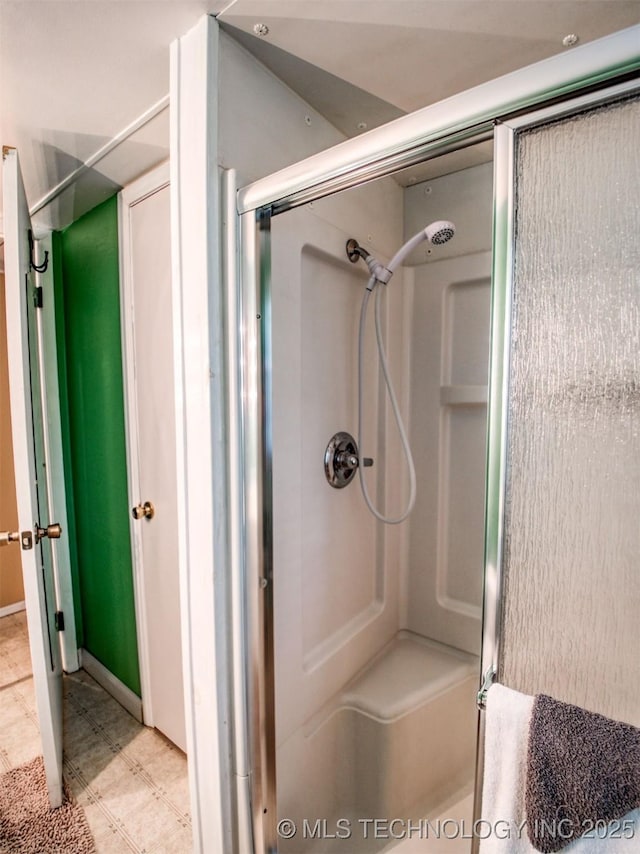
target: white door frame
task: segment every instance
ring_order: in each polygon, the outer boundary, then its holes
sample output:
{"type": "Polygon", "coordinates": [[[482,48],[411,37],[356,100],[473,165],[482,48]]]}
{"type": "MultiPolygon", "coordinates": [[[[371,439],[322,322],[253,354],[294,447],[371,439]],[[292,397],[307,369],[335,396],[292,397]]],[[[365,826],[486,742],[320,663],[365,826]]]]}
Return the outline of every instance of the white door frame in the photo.
{"type": "Polygon", "coordinates": [[[228,579],[227,472],[225,347],[220,272],[221,209],[217,151],[218,87],[218,25],[214,18],[205,15],[191,31],[171,45],[171,105],[171,239],[172,257],[174,373],[176,414],[177,494],[181,611],[187,746],[193,828],[194,853],[205,854],[234,851],[229,743],[232,737],[229,696],[228,579]]]}
{"type": "MultiPolygon", "coordinates": [[[[120,301],[124,394],[125,427],[128,491],[129,506],[133,507],[140,499],[139,427],[135,359],[135,314],[134,310],[133,251],[131,236],[131,211],[132,207],[154,193],[169,186],[169,162],[167,161],[127,186],[118,195],[119,262],[120,266],[120,301]]],[[[132,557],[137,638],[140,674],[143,723],[149,726],[154,726],[151,684],[150,656],[147,607],[144,593],[149,580],[145,573],[144,556],[141,526],[130,517],[130,534],[132,557]]]]}
{"type": "Polygon", "coordinates": [[[64,629],[59,632],[63,670],[68,673],[77,671],[80,666],[72,584],[68,521],[63,453],[56,327],[56,296],[54,286],[54,263],[50,231],[37,242],[38,264],[42,264],[46,252],[50,260],[45,271],[36,275],[36,283],[43,288],[43,304],[39,318],[42,392],[42,402],[45,420],[44,432],[48,465],[47,474],[50,514],[60,523],[65,534],[57,543],[53,551],[53,570],[57,607],[64,615],[64,629]]]}

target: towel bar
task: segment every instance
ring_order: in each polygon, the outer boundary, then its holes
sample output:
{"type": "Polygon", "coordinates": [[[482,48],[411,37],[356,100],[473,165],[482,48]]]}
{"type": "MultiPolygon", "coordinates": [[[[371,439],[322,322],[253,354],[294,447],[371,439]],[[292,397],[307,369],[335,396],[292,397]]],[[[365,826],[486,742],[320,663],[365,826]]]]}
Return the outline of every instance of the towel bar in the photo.
{"type": "Polygon", "coordinates": [[[492,663],[486,671],[483,678],[481,686],[477,694],[477,705],[480,710],[484,710],[486,707],[486,697],[489,689],[495,680],[497,672],[496,668],[492,663]]]}

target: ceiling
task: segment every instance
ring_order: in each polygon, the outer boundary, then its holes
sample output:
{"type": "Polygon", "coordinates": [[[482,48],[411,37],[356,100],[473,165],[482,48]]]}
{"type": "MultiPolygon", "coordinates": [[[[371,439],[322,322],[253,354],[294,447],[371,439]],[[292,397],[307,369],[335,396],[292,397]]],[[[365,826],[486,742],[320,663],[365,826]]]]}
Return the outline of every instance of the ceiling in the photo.
{"type": "Polygon", "coordinates": [[[568,49],[561,42],[570,33],[578,35],[580,44],[640,22],[640,0],[231,0],[18,0],[0,0],[0,140],[19,149],[29,204],[38,208],[62,181],[76,175],[80,178],[37,213],[42,226],[61,227],[138,175],[168,156],[168,111],[158,108],[156,117],[87,169],[84,165],[130,125],[169,93],[169,43],[191,28],[203,13],[216,14],[226,30],[349,137],[514,69],[568,49]],[[253,33],[255,24],[264,24],[269,32],[260,38],[253,33]]]}

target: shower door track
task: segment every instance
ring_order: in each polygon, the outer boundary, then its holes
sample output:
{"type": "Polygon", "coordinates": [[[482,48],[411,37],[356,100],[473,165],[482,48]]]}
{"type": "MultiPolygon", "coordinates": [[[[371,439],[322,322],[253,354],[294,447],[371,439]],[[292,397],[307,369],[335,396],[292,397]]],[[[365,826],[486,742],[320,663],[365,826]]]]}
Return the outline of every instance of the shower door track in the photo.
{"type": "MultiPolygon", "coordinates": [[[[499,671],[502,576],[502,533],[505,479],[506,420],[512,244],[513,130],[504,123],[523,115],[522,124],[545,107],[557,114],[572,109],[580,94],[594,103],[611,97],[610,86],[640,73],[639,27],[634,27],[486,83],[315,155],[236,191],[232,179],[227,179],[225,288],[232,326],[228,344],[230,397],[230,423],[238,444],[237,468],[243,490],[231,515],[232,540],[239,544],[232,562],[232,634],[234,651],[234,698],[234,764],[237,776],[248,783],[236,816],[238,839],[250,839],[253,854],[272,854],[277,851],[275,767],[273,605],[271,406],[271,321],[270,219],[276,214],[495,135],[492,302],[486,497],[483,629],[481,678],[490,668],[499,671]]],[[[479,716],[476,800],[479,804],[484,716],[479,716]]]]}

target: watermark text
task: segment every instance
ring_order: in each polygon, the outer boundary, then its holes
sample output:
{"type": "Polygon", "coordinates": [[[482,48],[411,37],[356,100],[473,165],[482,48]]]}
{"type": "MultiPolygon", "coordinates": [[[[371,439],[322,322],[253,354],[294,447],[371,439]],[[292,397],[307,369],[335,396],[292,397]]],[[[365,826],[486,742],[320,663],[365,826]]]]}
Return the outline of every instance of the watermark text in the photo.
{"type": "MultiPolygon", "coordinates": [[[[431,839],[443,840],[496,838],[502,840],[520,840],[527,834],[527,820],[517,822],[509,819],[490,821],[480,819],[473,821],[449,818],[430,819],[372,818],[355,819],[341,818],[330,820],[326,818],[304,818],[297,821],[286,818],[279,820],[277,827],[278,836],[283,839],[298,837],[305,839],[347,839],[380,840],[431,839]]],[[[531,828],[531,837],[545,836],[565,840],[569,840],[579,836],[602,839],[634,839],[637,826],[633,820],[625,819],[609,822],[585,820],[577,827],[570,819],[562,819],[554,822],[535,822],[531,828]]]]}

